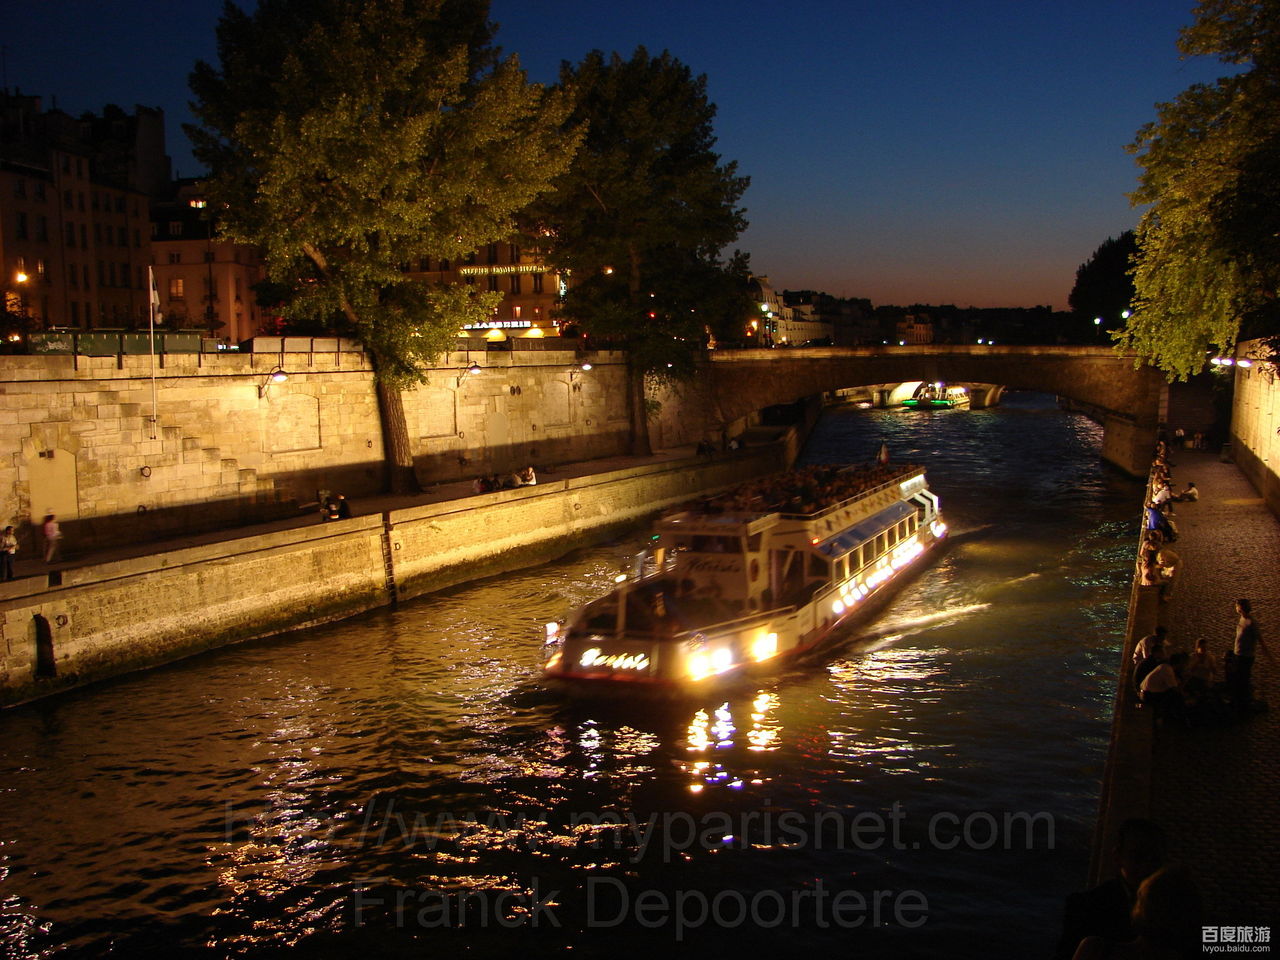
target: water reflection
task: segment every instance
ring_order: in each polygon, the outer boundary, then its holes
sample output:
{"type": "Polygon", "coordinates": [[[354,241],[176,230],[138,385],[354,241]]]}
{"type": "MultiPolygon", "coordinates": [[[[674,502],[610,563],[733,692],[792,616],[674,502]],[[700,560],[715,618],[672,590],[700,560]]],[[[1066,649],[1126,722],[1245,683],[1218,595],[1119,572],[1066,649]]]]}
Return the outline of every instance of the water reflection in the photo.
{"type": "MultiPolygon", "coordinates": [[[[535,889],[562,889],[567,931],[555,947],[589,955],[592,942],[581,920],[583,876],[640,877],[653,888],[812,890],[816,882],[925,891],[936,909],[926,927],[901,940],[891,931],[793,930],[796,949],[855,951],[860,956],[1037,956],[1062,894],[1082,877],[1106,730],[1107,678],[1123,620],[1134,488],[1107,478],[1096,462],[1097,429],[1050,408],[1010,409],[907,420],[886,410],[829,417],[810,453],[833,460],[867,460],[887,437],[895,456],[926,459],[957,536],[948,555],[847,646],[777,677],[691,702],[568,702],[538,683],[543,624],[606,590],[621,558],[636,552],[639,537],[581,553],[557,563],[286,639],[236,648],[0,717],[0,890],[5,954],[33,958],[72,944],[92,954],[144,955],[155,942],[250,956],[275,942],[315,953],[419,956],[442,946],[489,958],[510,955],[514,943],[498,930],[442,939],[398,928],[387,914],[355,927],[351,905],[358,890],[502,893],[516,915],[535,889]],[[897,805],[922,819],[939,810],[1036,809],[1049,801],[1064,824],[1058,848],[997,857],[927,849],[887,854],[816,842],[818,818],[837,835],[846,816],[881,814],[897,805]],[[801,841],[784,843],[749,818],[801,815],[801,841]],[[680,816],[705,829],[685,841],[680,816]]],[[[675,949],[666,928],[647,934],[633,923],[606,945],[615,959],[675,949]]],[[[726,950],[758,947],[747,934],[724,929],[708,944],[726,950]]]]}

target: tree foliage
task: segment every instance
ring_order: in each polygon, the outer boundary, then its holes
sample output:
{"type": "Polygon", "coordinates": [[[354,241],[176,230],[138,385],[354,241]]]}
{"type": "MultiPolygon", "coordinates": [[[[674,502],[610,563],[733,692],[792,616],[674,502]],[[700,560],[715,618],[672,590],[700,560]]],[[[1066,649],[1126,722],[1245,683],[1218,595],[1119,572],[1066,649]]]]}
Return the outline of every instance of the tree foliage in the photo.
{"type": "Polygon", "coordinates": [[[653,57],[641,46],[629,59],[592,52],[578,65],[561,64],[561,88],[574,92],[575,106],[567,126],[583,125],[586,135],[570,169],[556,179],[554,192],[542,198],[527,214],[531,235],[550,264],[571,276],[571,284],[560,313],[590,335],[624,344],[631,374],[633,446],[647,448],[647,435],[642,413],[645,379],[665,380],[689,375],[708,328],[717,329],[731,313],[741,319],[747,307],[745,254],[723,262],[721,252],[747,225],[738,203],[749,182],[715,152],[712,122],[717,108],[707,99],[706,80],[667,53],[653,57]]]}
{"type": "Polygon", "coordinates": [[[1131,273],[1136,249],[1136,236],[1130,229],[1115,238],[1110,237],[1097,248],[1088,260],[1078,268],[1075,282],[1067,303],[1075,315],[1077,329],[1089,334],[1094,331],[1094,318],[1102,318],[1104,327],[1113,327],[1120,322],[1123,312],[1129,310],[1133,302],[1135,292],[1131,273]]]}
{"type": "Polygon", "coordinates": [[[457,258],[515,232],[515,215],[566,168],[576,144],[566,95],[529,84],[514,57],[499,61],[492,50],[486,3],[469,0],[261,0],[251,15],[228,2],[218,28],[219,66],[198,63],[190,79],[200,126],[189,129],[199,158],[213,170],[208,187],[224,235],[264,247],[270,279],[294,291],[283,307],[286,317],[335,321],[364,342],[377,371],[388,458],[402,472],[410,466],[398,390],[424,380],[427,368],[451,344],[460,324],[489,316],[495,299],[466,287],[430,286],[405,276],[406,267],[425,257],[457,258]]]}
{"type": "Polygon", "coordinates": [[[1136,298],[1133,316],[1117,340],[1157,365],[1172,378],[1185,378],[1201,370],[1210,352],[1229,352],[1239,338],[1277,334],[1277,295],[1280,290],[1280,96],[1280,5],[1272,0],[1202,0],[1195,9],[1195,21],[1180,35],[1179,48],[1184,56],[1211,56],[1241,69],[1210,84],[1194,84],[1172,102],[1158,106],[1158,120],[1143,127],[1131,147],[1143,169],[1133,204],[1148,205],[1137,230],[1138,250],[1134,275],[1136,298]]]}

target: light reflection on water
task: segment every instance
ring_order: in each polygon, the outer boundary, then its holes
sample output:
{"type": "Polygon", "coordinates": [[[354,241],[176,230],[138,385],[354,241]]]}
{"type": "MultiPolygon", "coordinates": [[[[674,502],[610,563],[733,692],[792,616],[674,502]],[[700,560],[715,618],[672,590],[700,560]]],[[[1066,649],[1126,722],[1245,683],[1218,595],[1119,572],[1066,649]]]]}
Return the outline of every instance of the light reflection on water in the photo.
{"type": "Polygon", "coordinates": [[[1097,462],[1098,428],[1035,398],[992,411],[837,411],[825,419],[807,453],[817,461],[867,460],[886,438],[895,458],[925,461],[955,534],[949,553],[847,646],[771,680],[676,702],[567,702],[538,684],[542,624],[605,590],[620,558],[638,548],[639,536],[548,565],[290,638],[232,648],[0,716],[4,778],[0,782],[0,930],[8,956],[35,956],[61,946],[90,955],[202,946],[212,956],[251,956],[283,943],[317,955],[417,956],[438,946],[494,957],[513,952],[621,957],[759,946],[760,929],[701,928],[675,944],[671,926],[593,929],[587,882],[602,876],[654,891],[918,890],[929,899],[929,921],[919,928],[821,929],[809,921],[785,932],[795,950],[837,949],[863,956],[1030,956],[1046,954],[1065,893],[1082,882],[1107,729],[1106,715],[1125,603],[1137,485],[1105,473],[1097,462]],[[529,897],[554,888],[560,929],[484,926],[427,930],[384,906],[355,915],[358,898],[474,890],[528,921],[529,897]],[[1044,810],[1054,815],[1054,843],[1008,849],[948,848],[928,831],[933,819],[1044,810]],[[839,817],[891,818],[899,810],[908,841],[902,849],[850,842],[839,817]],[[778,824],[786,812],[802,817],[791,835],[778,824]]]}

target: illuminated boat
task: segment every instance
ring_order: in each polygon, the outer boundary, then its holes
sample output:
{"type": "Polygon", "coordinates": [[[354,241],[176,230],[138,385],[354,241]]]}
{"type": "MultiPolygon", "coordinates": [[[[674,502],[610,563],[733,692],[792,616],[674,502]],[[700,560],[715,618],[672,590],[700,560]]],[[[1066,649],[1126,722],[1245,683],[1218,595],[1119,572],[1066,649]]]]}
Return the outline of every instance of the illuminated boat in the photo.
{"type": "Polygon", "coordinates": [[[651,687],[699,689],[717,680],[776,667],[845,636],[851,627],[882,607],[894,589],[947,534],[937,497],[928,489],[923,467],[882,464],[874,466],[806,468],[702,501],[658,521],[652,558],[642,553],[631,571],[617,576],[615,590],[575,611],[565,624],[548,624],[544,677],[583,688],[651,687]]]}
{"type": "Polygon", "coordinates": [[[962,408],[970,406],[971,399],[965,387],[959,386],[949,386],[939,382],[937,383],[925,383],[920,386],[912,397],[902,401],[903,406],[910,408],[938,409],[943,408],[962,408]]]}

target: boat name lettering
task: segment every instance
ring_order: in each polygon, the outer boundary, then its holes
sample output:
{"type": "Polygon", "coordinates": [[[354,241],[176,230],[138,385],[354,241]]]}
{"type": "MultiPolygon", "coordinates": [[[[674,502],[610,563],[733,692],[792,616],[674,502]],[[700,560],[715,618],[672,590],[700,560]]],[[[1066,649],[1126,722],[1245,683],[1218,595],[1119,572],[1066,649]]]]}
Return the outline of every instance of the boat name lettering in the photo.
{"type": "Polygon", "coordinates": [[[583,653],[580,659],[580,664],[584,667],[607,667],[615,669],[633,670],[640,671],[647,669],[650,661],[645,653],[605,655],[600,648],[590,648],[583,653]]]}

